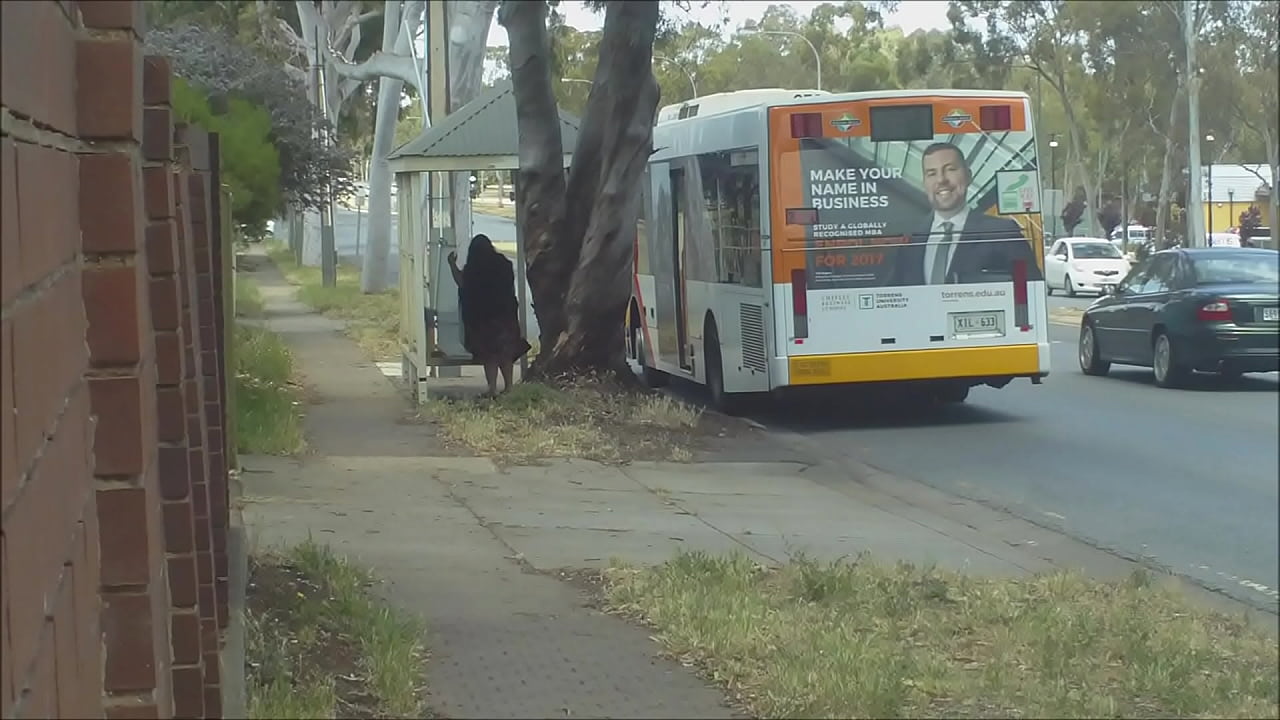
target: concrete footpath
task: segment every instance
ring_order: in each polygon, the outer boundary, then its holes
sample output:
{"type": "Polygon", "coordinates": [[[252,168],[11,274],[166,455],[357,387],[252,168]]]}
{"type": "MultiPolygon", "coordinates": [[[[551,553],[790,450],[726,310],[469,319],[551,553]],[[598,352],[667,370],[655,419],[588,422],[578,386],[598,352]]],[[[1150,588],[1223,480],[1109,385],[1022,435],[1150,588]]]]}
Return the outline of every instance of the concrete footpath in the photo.
{"type": "Polygon", "coordinates": [[[1131,571],[1131,564],[970,502],[918,488],[910,492],[871,471],[851,479],[850,469],[814,459],[801,443],[785,443],[763,434],[729,443],[692,464],[641,463],[615,468],[578,460],[500,470],[489,459],[458,456],[434,438],[431,425],[414,422],[406,391],[341,333],[341,326],[299,305],[281,275],[259,255],[255,275],[266,301],[267,324],[291,346],[308,389],[307,430],[311,450],[299,459],[243,458],[243,516],[251,550],[314,538],[365,564],[383,579],[386,599],[425,620],[430,661],[427,680],[433,710],[447,717],[733,717],[720,694],[675,662],[659,658],[648,632],[590,608],[576,587],[555,579],[555,570],[606,566],[612,558],[641,563],[661,563],[679,548],[748,553],[765,563],[782,562],[798,549],[825,560],[869,551],[882,560],[899,559],[985,574],[1012,575],[1067,565],[1086,568],[1095,575],[1117,577],[1131,571]]]}

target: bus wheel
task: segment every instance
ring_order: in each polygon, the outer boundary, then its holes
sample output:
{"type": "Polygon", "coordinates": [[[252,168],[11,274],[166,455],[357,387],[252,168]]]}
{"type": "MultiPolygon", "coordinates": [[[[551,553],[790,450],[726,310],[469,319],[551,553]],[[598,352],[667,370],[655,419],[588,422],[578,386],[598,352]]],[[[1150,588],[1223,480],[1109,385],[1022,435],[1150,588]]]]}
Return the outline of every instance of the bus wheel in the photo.
{"type": "Polygon", "coordinates": [[[644,334],[642,329],[635,329],[635,348],[636,358],[641,368],[642,379],[645,385],[652,389],[664,387],[668,384],[669,378],[665,372],[649,367],[647,360],[648,353],[644,343],[644,334]]]}
{"type": "Polygon", "coordinates": [[[712,324],[704,331],[704,354],[706,366],[706,383],[710,396],[712,406],[717,410],[728,415],[734,415],[739,413],[741,409],[741,398],[736,394],[727,393],[724,389],[723,370],[718,334],[712,324]]]}

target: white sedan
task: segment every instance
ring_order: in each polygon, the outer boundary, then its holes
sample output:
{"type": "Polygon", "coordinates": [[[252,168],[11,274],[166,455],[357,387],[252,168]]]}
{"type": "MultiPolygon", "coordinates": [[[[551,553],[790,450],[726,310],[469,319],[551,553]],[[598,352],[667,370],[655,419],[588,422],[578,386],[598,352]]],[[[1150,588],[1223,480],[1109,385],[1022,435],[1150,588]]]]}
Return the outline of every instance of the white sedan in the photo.
{"type": "Polygon", "coordinates": [[[1045,275],[1047,290],[1051,295],[1056,289],[1060,289],[1073,298],[1079,292],[1102,294],[1104,286],[1117,284],[1129,272],[1130,263],[1113,243],[1099,238],[1070,237],[1059,239],[1047,253],[1045,261],[1045,275]]]}

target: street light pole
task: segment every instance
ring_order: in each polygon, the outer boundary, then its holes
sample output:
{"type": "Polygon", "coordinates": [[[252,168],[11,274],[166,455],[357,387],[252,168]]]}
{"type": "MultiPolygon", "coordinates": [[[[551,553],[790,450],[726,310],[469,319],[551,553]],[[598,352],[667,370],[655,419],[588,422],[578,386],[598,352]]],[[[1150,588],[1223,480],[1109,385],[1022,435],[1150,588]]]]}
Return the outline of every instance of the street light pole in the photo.
{"type": "MultiPolygon", "coordinates": [[[[1209,157],[1210,162],[1207,167],[1208,196],[1207,200],[1208,208],[1207,232],[1210,233],[1214,232],[1213,214],[1213,205],[1214,201],[1213,192],[1213,157],[1212,148],[1210,148],[1209,157]]],[[[1205,141],[1211,145],[1216,140],[1212,133],[1205,135],[1205,141]]]]}
{"type": "Polygon", "coordinates": [[[753,26],[748,26],[744,28],[745,32],[753,34],[769,35],[792,36],[800,38],[809,46],[813,53],[815,58],[817,79],[817,85],[815,89],[822,90],[822,66],[820,54],[814,45],[807,37],[800,33],[789,31],[783,31],[763,30],[753,26]]]}
{"type": "Polygon", "coordinates": [[[1054,133],[1051,137],[1048,146],[1050,150],[1050,164],[1051,166],[1050,183],[1052,187],[1057,188],[1056,177],[1056,159],[1055,150],[1059,147],[1058,134],[1054,133]]]}
{"type": "Polygon", "coordinates": [[[685,73],[690,82],[694,98],[698,98],[698,92],[695,79],[692,73],[681,64],[667,57],[657,55],[653,55],[653,59],[670,63],[685,73]]]}
{"type": "Polygon", "coordinates": [[[1054,235],[1056,238],[1058,227],[1058,221],[1060,189],[1056,189],[1056,158],[1055,151],[1059,144],[1057,138],[1057,134],[1053,134],[1048,144],[1050,159],[1050,177],[1049,179],[1052,193],[1058,193],[1051,196],[1055,199],[1051,206],[1050,215],[1055,230],[1054,235]]]}

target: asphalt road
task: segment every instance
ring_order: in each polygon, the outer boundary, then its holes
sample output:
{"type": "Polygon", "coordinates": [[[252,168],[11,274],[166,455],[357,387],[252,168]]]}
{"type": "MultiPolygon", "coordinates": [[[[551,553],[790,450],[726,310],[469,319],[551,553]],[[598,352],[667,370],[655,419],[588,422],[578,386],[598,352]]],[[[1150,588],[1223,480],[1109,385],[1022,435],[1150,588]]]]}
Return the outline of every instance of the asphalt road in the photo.
{"type": "Polygon", "coordinates": [[[1256,607],[1277,613],[1280,553],[1278,534],[1278,445],[1280,396],[1276,374],[1248,376],[1235,384],[1199,375],[1189,390],[1156,389],[1149,370],[1114,366],[1108,378],[1088,378],[1077,370],[1075,327],[1052,327],[1052,374],[1040,387],[1020,380],[1002,389],[974,387],[965,405],[895,411],[883,400],[827,399],[825,409],[808,402],[767,409],[756,418],[768,426],[779,426],[822,441],[831,451],[961,496],[979,500],[1131,558],[1139,558],[1187,576],[1256,607]]]}
{"type": "MultiPolygon", "coordinates": [[[[958,495],[980,500],[1132,558],[1141,558],[1214,587],[1235,598],[1275,613],[1280,607],[1280,542],[1278,535],[1280,396],[1277,375],[1248,376],[1234,385],[1210,376],[1197,377],[1190,390],[1156,389],[1149,370],[1114,366],[1109,378],[1087,378],[1078,371],[1075,327],[1052,327],[1052,374],[1040,387],[1021,380],[1002,389],[974,388],[964,406],[893,411],[878,402],[862,403],[852,396],[848,405],[774,407],[757,419],[823,440],[825,446],[878,467],[958,495]]],[[[340,208],[334,219],[340,255],[357,256],[355,213],[340,208]]],[[[476,213],[473,227],[498,242],[514,242],[515,229],[510,219],[476,213]]],[[[1049,307],[1085,309],[1095,298],[1053,295],[1049,307]]],[[[532,311],[526,306],[531,338],[537,334],[532,311]]],[[[360,250],[365,246],[367,223],[362,219],[360,250]]]]}

